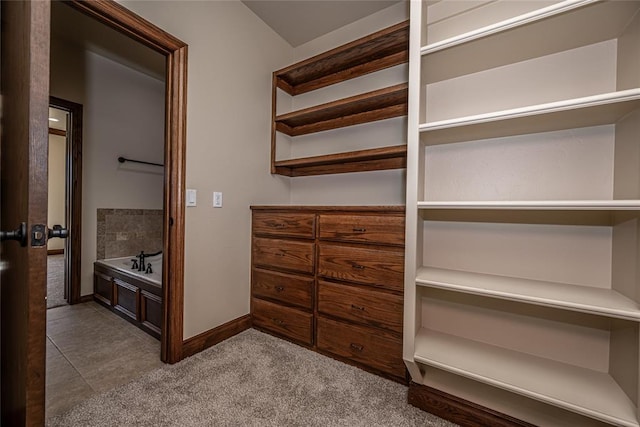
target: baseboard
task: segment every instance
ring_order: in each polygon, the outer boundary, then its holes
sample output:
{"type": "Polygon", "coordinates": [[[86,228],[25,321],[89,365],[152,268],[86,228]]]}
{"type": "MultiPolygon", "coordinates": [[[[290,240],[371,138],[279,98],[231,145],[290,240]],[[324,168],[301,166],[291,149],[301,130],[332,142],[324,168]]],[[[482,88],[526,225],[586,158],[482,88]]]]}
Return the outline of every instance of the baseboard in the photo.
{"type": "Polygon", "coordinates": [[[47,255],[59,255],[64,254],[64,249],[50,249],[52,250],[47,250],[47,255]]]}
{"type": "Polygon", "coordinates": [[[182,359],[189,357],[219,343],[247,329],[251,328],[252,323],[251,314],[246,315],[230,321],[224,324],[183,341],[182,350],[182,359]]]}
{"type": "Polygon", "coordinates": [[[533,425],[504,414],[430,387],[421,385],[411,382],[409,386],[408,395],[408,403],[423,410],[455,423],[463,427],[535,427],[533,425]]]}
{"type": "Polygon", "coordinates": [[[81,296],[78,302],[79,303],[84,303],[89,302],[94,300],[94,296],[93,293],[91,294],[81,296]]]}

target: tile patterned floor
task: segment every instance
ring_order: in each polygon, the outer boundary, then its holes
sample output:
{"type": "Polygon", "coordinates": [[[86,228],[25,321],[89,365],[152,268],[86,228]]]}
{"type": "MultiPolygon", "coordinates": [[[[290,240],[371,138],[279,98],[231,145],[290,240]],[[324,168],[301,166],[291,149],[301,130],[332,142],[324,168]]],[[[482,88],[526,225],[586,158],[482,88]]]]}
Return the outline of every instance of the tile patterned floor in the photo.
{"type": "Polygon", "coordinates": [[[160,342],[98,304],[94,302],[80,304],[61,306],[47,310],[47,348],[46,397],[46,417],[48,418],[64,412],[94,394],[103,392],[127,382],[163,365],[160,359],[160,342]]]}

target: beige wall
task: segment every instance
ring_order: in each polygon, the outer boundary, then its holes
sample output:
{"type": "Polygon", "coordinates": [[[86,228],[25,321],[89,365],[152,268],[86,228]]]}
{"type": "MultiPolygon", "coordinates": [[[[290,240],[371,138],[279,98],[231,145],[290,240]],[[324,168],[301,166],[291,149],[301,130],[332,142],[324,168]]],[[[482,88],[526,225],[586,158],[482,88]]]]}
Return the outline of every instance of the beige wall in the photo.
{"type": "Polygon", "coordinates": [[[124,1],[124,5],[188,44],[188,81],[186,187],[198,190],[197,206],[186,210],[184,338],[190,337],[248,313],[250,290],[250,205],[288,203],[289,178],[270,175],[269,170],[271,72],[290,63],[293,49],[239,1],[179,2],[124,1]],[[212,203],[212,191],[223,191],[223,207],[214,209],[212,203]]]}
{"type": "MultiPolygon", "coordinates": [[[[55,225],[60,225],[65,226],[65,171],[66,149],[66,138],[62,136],[49,134],[48,180],[48,227],[51,228],[55,225]]],[[[48,250],[58,250],[64,248],[65,241],[62,239],[50,239],[47,244],[48,250]]]]}
{"type": "Polygon", "coordinates": [[[93,290],[93,263],[96,258],[97,208],[162,209],[163,191],[163,177],[161,168],[117,163],[117,156],[122,156],[154,162],[162,163],[164,154],[164,83],[97,54],[72,45],[54,40],[52,44],[51,67],[51,95],[83,104],[83,123],[82,264],[81,295],[91,294],[93,290]]]}
{"type": "MultiPolygon", "coordinates": [[[[403,205],[405,200],[405,170],[392,170],[309,177],[291,178],[290,203],[295,204],[379,205],[389,204],[396,205],[403,205]]],[[[292,157],[301,157],[333,153],[337,152],[406,144],[406,118],[395,118],[382,121],[319,133],[296,138],[291,144],[290,151],[292,157]]],[[[402,2],[295,48],[294,53],[295,60],[302,60],[392,25],[408,19],[408,3],[402,2]]],[[[406,65],[401,65],[295,97],[291,102],[292,108],[297,109],[405,82],[408,78],[406,65]]]]}

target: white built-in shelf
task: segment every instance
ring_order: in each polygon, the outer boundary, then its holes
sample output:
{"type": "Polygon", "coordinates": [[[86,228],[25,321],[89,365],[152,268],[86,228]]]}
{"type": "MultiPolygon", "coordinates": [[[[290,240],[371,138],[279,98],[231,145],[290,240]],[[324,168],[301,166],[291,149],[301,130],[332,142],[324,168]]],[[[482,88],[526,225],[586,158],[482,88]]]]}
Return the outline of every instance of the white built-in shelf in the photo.
{"type": "Polygon", "coordinates": [[[424,123],[419,126],[421,141],[427,145],[434,145],[527,134],[610,124],[614,124],[634,110],[640,108],[640,88],[626,90],[512,109],[469,116],[424,123]]]}
{"type": "Polygon", "coordinates": [[[640,210],[640,200],[634,199],[627,200],[538,200],[516,201],[507,200],[503,201],[418,201],[418,209],[442,209],[485,210],[541,210],[598,211],[633,211],[640,210]]]}
{"type": "Polygon", "coordinates": [[[618,426],[639,427],[635,406],[611,376],[606,373],[596,371],[458,337],[429,330],[422,328],[415,337],[415,361],[541,401],[577,413],[618,426]]]}
{"type": "Polygon", "coordinates": [[[640,305],[629,298],[611,289],[575,285],[569,284],[495,275],[428,267],[423,267],[418,270],[415,283],[420,286],[501,299],[593,314],[640,322],[640,305]]]}
{"type": "Polygon", "coordinates": [[[550,6],[440,41],[428,44],[421,48],[422,60],[423,84],[427,84],[530,59],[600,42],[618,37],[640,7],[639,2],[623,1],[600,2],[596,0],[567,0],[550,6]]]}

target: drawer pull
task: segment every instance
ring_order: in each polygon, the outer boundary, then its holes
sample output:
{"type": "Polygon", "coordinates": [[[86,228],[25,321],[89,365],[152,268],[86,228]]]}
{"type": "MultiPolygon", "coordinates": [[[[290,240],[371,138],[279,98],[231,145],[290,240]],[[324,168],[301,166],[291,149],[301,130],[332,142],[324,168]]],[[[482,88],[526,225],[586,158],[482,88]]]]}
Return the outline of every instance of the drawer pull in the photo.
{"type": "Polygon", "coordinates": [[[284,325],[284,321],[281,320],[276,318],[272,318],[272,322],[277,325],[281,326],[284,325]]]}
{"type": "Polygon", "coordinates": [[[284,287],[282,286],[276,286],[275,289],[277,292],[282,292],[284,289],[284,287]]]}
{"type": "Polygon", "coordinates": [[[362,233],[366,232],[366,228],[352,228],[353,232],[357,232],[362,233]]]}
{"type": "Polygon", "coordinates": [[[352,349],[360,352],[364,350],[362,349],[365,348],[361,345],[353,343],[351,343],[350,346],[352,349]]]}
{"type": "Polygon", "coordinates": [[[365,311],[365,307],[359,306],[352,304],[351,303],[351,308],[357,310],[361,311],[365,311]]]}
{"type": "Polygon", "coordinates": [[[365,266],[357,264],[353,263],[355,264],[352,264],[352,268],[357,269],[364,270],[365,268],[365,266]]]}

